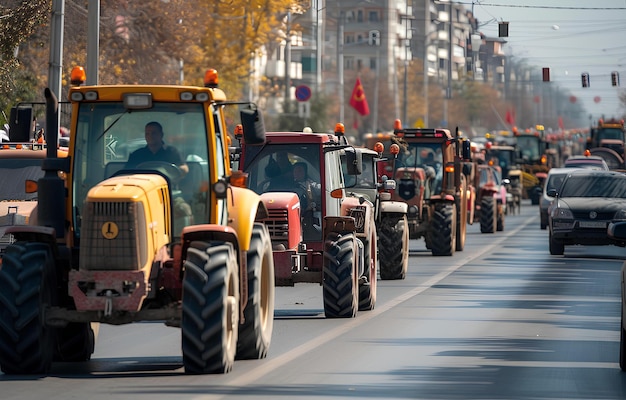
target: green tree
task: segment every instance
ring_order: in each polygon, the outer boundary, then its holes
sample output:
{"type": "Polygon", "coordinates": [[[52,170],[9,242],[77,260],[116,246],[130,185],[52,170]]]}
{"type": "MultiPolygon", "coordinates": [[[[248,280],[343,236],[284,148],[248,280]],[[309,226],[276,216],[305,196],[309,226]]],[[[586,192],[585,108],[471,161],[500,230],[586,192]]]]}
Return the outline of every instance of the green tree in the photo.
{"type": "Polygon", "coordinates": [[[19,53],[20,45],[30,38],[50,13],[49,0],[41,0],[21,1],[15,0],[5,0],[0,6],[0,109],[8,115],[11,106],[20,101],[32,101],[36,98],[37,80],[30,65],[20,61],[19,53]]]}

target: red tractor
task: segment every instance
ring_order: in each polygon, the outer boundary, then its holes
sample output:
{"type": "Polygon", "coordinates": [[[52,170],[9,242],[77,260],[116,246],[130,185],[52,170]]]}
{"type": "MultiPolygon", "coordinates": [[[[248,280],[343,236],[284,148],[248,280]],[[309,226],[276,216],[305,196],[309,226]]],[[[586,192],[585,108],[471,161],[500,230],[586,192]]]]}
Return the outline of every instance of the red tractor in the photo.
{"type": "Polygon", "coordinates": [[[394,132],[396,141],[399,147],[399,152],[393,161],[393,177],[397,184],[397,189],[393,192],[392,199],[408,203],[408,219],[409,235],[411,239],[425,238],[427,248],[431,249],[433,255],[442,256],[450,256],[457,250],[463,250],[465,243],[468,198],[468,183],[462,171],[463,161],[471,159],[469,141],[462,140],[457,133],[454,137],[448,129],[422,129],[402,128],[400,120],[396,120],[394,132]]]}
{"type": "Polygon", "coordinates": [[[378,254],[374,204],[363,196],[347,196],[344,175],[359,175],[362,171],[361,154],[345,139],[339,123],[335,134],[295,132],[267,132],[264,145],[249,145],[242,141],[239,162],[239,168],[248,174],[248,187],[259,194],[270,215],[264,221],[269,230],[274,251],[275,280],[277,286],[291,286],[302,281],[322,284],[325,316],[329,318],[355,317],[358,310],[371,310],[375,307],[378,254]]]}

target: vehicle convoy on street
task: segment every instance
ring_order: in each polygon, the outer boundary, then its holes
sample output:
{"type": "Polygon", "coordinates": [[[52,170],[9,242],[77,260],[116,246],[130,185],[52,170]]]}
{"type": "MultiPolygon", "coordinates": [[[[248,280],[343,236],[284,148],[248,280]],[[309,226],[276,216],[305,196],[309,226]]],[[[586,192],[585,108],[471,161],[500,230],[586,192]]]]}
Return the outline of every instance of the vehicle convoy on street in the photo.
{"type": "Polygon", "coordinates": [[[602,157],[606,162],[610,170],[622,169],[626,169],[625,161],[626,159],[625,145],[626,139],[626,131],[624,125],[624,120],[610,119],[609,120],[599,119],[596,126],[591,127],[587,143],[587,149],[592,155],[602,157]]]}
{"type": "Polygon", "coordinates": [[[565,245],[607,245],[626,246],[626,241],[619,239],[613,239],[608,236],[607,229],[611,222],[626,221],[626,174],[618,172],[587,169],[581,169],[568,173],[560,187],[548,190],[547,195],[554,198],[549,217],[549,250],[551,255],[564,255],[565,245]]]}
{"type": "Polygon", "coordinates": [[[264,220],[272,240],[276,286],[293,286],[297,283],[307,282],[322,284],[325,316],[329,318],[345,318],[356,317],[358,311],[372,310],[376,303],[378,244],[374,203],[363,196],[348,196],[344,176],[360,175],[362,171],[361,153],[344,138],[343,124],[338,124],[334,134],[302,132],[266,132],[266,142],[261,146],[247,143],[245,137],[241,144],[239,167],[248,174],[248,187],[259,194],[270,216],[264,220]]]}
{"type": "Polygon", "coordinates": [[[363,148],[354,148],[361,155],[363,168],[361,175],[349,175],[344,172],[344,179],[348,196],[363,197],[374,204],[376,226],[378,239],[379,263],[379,272],[381,280],[405,279],[408,267],[409,245],[409,238],[407,214],[408,205],[404,202],[391,200],[391,191],[396,189],[396,182],[386,177],[379,179],[378,166],[385,165],[388,160],[383,159],[384,145],[378,141],[374,146],[374,150],[363,148]]]}
{"type": "MultiPolygon", "coordinates": [[[[224,107],[236,105],[249,143],[264,142],[263,122],[254,104],[228,102],[223,91],[217,87],[217,71],[209,70],[205,78],[205,87],[129,85],[83,86],[85,71],[78,67],[72,71],[70,145],[67,158],[57,157],[56,148],[48,147],[42,167],[44,173],[37,183],[37,224],[8,227],[15,241],[6,248],[0,273],[0,294],[4,312],[0,312],[0,367],[5,374],[46,374],[54,361],[88,361],[95,347],[91,323],[121,325],[141,321],[159,321],[182,330],[182,363],[186,372],[196,374],[230,372],[236,359],[254,359],[266,357],[272,337],[274,298],[274,269],[268,230],[262,222],[268,213],[258,195],[246,188],[242,173],[230,170],[224,107]],[[161,140],[169,144],[158,151],[181,152],[183,162],[149,161],[129,167],[129,160],[116,154],[110,143],[124,143],[145,135],[147,146],[154,142],[156,121],[162,125],[161,140]]],[[[46,89],[48,143],[58,142],[57,98],[46,89]]]]}
{"type": "Polygon", "coordinates": [[[396,201],[405,201],[408,205],[408,217],[409,237],[413,239],[424,238],[427,246],[435,256],[451,256],[454,252],[463,250],[465,242],[468,208],[468,183],[465,176],[462,172],[463,162],[471,159],[470,142],[461,138],[458,134],[458,129],[454,137],[448,129],[433,129],[403,128],[400,119],[394,122],[394,134],[399,142],[400,150],[393,162],[393,178],[396,182],[398,188],[393,192],[392,199],[396,201]]]}

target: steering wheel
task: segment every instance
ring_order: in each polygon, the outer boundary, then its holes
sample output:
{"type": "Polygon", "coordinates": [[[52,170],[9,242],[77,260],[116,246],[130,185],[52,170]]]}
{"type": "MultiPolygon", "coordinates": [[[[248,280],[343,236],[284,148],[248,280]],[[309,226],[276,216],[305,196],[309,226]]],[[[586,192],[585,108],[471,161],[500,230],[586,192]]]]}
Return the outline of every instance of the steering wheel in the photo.
{"type": "Polygon", "coordinates": [[[183,176],[181,169],[176,165],[172,163],[164,161],[147,161],[137,165],[136,169],[143,169],[154,170],[160,172],[166,176],[173,183],[178,183],[183,176]]]}

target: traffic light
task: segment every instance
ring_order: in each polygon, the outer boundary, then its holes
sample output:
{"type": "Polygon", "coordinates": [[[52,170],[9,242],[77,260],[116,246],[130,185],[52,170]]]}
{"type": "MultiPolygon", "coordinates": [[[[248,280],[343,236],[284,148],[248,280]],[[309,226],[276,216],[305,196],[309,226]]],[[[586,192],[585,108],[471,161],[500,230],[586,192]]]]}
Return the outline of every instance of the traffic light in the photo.
{"type": "Polygon", "coordinates": [[[379,46],[380,44],[380,31],[376,30],[370,30],[369,33],[368,41],[369,45],[374,46],[379,46]]]}
{"type": "Polygon", "coordinates": [[[549,82],[550,80],[550,69],[548,68],[542,68],[542,72],[543,82],[549,82]]]}
{"type": "Polygon", "coordinates": [[[619,74],[617,71],[613,71],[611,74],[611,82],[613,87],[620,86],[619,79],[619,74]]]}
{"type": "Polygon", "coordinates": [[[585,73],[587,72],[581,74],[582,86],[583,87],[585,88],[590,86],[590,80],[589,73],[585,73]]]}

